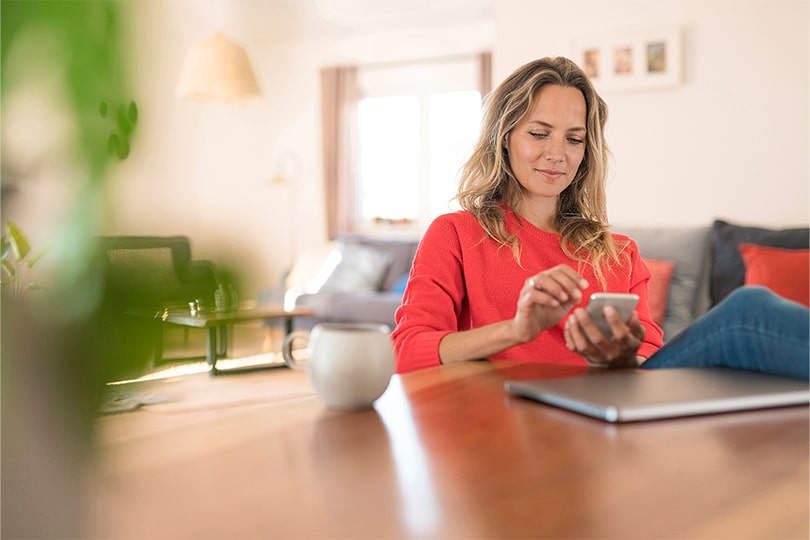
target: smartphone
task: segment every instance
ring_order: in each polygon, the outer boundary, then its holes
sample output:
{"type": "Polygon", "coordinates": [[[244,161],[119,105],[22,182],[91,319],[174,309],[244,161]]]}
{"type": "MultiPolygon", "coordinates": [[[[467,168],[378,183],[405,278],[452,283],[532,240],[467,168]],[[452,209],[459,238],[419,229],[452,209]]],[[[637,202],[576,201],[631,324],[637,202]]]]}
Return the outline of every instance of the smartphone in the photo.
{"type": "Polygon", "coordinates": [[[612,306],[618,313],[620,318],[625,322],[629,320],[639,300],[638,295],[626,293],[593,293],[590,298],[586,309],[593,322],[602,332],[607,337],[612,337],[612,331],[607,321],[604,316],[603,309],[606,306],[612,306]]]}

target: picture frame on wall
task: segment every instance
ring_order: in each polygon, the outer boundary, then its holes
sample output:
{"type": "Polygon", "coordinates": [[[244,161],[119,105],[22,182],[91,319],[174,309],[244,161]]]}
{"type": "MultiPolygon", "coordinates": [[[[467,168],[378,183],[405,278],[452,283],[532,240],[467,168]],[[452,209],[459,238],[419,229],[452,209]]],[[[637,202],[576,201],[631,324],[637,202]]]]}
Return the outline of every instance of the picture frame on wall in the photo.
{"type": "Polygon", "coordinates": [[[683,64],[682,57],[681,30],[678,26],[637,31],[614,32],[580,38],[575,41],[573,59],[586,73],[599,91],[639,90],[675,87],[682,83],[683,64]]]}

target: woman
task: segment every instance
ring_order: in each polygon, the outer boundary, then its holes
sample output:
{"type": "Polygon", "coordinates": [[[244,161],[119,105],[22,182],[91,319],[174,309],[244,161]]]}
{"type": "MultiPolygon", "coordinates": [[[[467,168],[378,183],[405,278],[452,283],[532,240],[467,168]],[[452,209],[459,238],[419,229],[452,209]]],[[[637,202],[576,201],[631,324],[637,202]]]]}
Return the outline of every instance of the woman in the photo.
{"type": "MultiPolygon", "coordinates": [[[[542,58],[520,67],[489,95],[480,139],[463,169],[458,199],[463,210],[436,218],[419,244],[393,335],[398,372],[484,358],[609,367],[638,367],[662,347],[662,330],[651,318],[646,298],[650,275],[632,239],[609,232],[606,212],[605,187],[609,153],[603,135],[608,110],[582,70],[567,58],[542,58]],[[622,321],[613,308],[604,309],[613,334],[607,338],[595,325],[584,308],[585,299],[599,291],[635,293],[641,298],[629,321],[622,321]]],[[[759,288],[745,288],[704,317],[652,359],[646,367],[723,365],[768,371],[808,378],[808,310],[759,288]],[[770,363],[768,354],[777,340],[790,359],[770,363]],[[733,319],[734,331],[723,332],[725,343],[714,344],[712,338],[733,319]]]]}
{"type": "Polygon", "coordinates": [[[529,361],[614,366],[636,365],[662,346],[662,331],[651,318],[647,304],[647,285],[650,275],[631,239],[608,231],[605,194],[608,153],[603,134],[608,109],[580,68],[565,58],[543,58],[520,67],[489,96],[481,137],[464,169],[458,199],[464,211],[438,217],[426,231],[416,255],[393,335],[400,371],[481,358],[506,358],[529,361]],[[582,309],[574,309],[574,316],[565,326],[562,319],[594,291],[629,292],[640,296],[639,306],[629,321],[620,321],[615,312],[606,313],[614,330],[612,338],[605,338],[582,309]]]}

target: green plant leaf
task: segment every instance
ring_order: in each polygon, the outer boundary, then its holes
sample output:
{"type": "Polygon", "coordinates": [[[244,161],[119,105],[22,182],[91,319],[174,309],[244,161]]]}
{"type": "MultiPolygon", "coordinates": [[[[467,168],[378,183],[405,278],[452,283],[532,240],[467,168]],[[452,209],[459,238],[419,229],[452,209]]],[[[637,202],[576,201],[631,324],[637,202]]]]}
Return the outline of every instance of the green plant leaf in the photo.
{"type": "Polygon", "coordinates": [[[100,104],[99,108],[99,112],[101,116],[101,117],[106,118],[108,110],[108,106],[106,102],[102,101],[100,104]]]}
{"type": "Polygon", "coordinates": [[[127,138],[122,138],[120,144],[118,148],[118,152],[117,156],[120,160],[124,160],[128,157],[130,150],[129,144],[127,138]]]}
{"type": "Polygon", "coordinates": [[[28,268],[32,268],[44,255],[46,251],[47,250],[43,250],[41,251],[40,251],[35,255],[31,257],[27,260],[27,264],[28,268]]]}
{"type": "Polygon", "coordinates": [[[118,110],[117,121],[120,132],[127,136],[132,132],[133,127],[130,122],[128,114],[127,109],[124,105],[121,105],[118,110]]]}
{"type": "Polygon", "coordinates": [[[137,123],[138,117],[138,109],[135,102],[131,100],[129,107],[129,121],[133,129],[137,123]]]}
{"type": "Polygon", "coordinates": [[[110,156],[117,157],[119,154],[120,141],[120,137],[115,132],[109,136],[108,141],[108,152],[110,156]]]}
{"type": "Polygon", "coordinates": [[[18,262],[19,261],[23,260],[31,250],[30,245],[24,233],[20,230],[16,224],[10,221],[6,221],[6,227],[9,234],[11,247],[18,262]]]}
{"type": "Polygon", "coordinates": [[[2,256],[0,258],[3,261],[7,261],[8,257],[11,252],[11,245],[6,236],[4,234],[0,242],[0,247],[2,252],[2,256]]]}
{"type": "MultiPolygon", "coordinates": [[[[15,277],[16,273],[14,268],[11,263],[7,260],[3,260],[2,263],[2,268],[9,277],[13,279],[15,277]]],[[[5,281],[4,284],[6,283],[5,281]]]]}

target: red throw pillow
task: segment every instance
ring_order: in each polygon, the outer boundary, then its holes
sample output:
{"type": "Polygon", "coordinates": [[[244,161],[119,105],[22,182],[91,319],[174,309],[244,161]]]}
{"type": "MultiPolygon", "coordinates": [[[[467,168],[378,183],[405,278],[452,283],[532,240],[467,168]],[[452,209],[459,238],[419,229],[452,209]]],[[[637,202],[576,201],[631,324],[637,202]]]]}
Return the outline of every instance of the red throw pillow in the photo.
{"type": "Polygon", "coordinates": [[[760,285],[766,287],[785,298],[810,306],[810,250],[802,249],[789,249],[769,247],[752,244],[740,244],[739,250],[746,267],[745,280],[745,285],[760,285]]]}
{"type": "Polygon", "coordinates": [[[651,277],[648,287],[648,302],[652,318],[657,324],[662,325],[666,317],[667,303],[669,288],[672,277],[674,271],[675,263],[671,261],[643,258],[644,261],[651,273],[651,277]]]}

